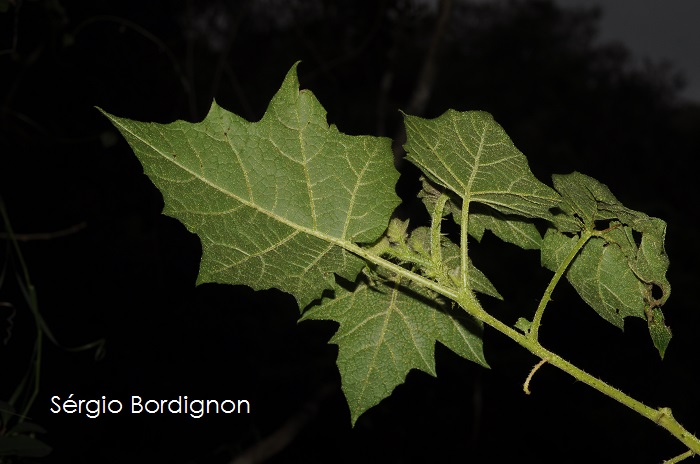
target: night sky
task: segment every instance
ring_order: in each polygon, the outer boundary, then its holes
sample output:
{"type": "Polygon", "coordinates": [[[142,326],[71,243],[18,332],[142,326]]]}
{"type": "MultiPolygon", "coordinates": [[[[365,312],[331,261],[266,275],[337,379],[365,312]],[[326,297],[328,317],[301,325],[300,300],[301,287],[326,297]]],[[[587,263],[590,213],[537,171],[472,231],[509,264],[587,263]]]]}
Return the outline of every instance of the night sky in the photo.
{"type": "Polygon", "coordinates": [[[600,21],[600,42],[618,41],[629,47],[639,64],[647,60],[658,63],[667,62],[680,71],[685,82],[685,86],[680,93],[681,97],[696,102],[700,101],[700,60],[696,59],[700,52],[700,31],[696,26],[696,18],[700,17],[700,3],[693,0],[678,0],[671,2],[660,2],[653,0],[622,0],[610,1],[588,0],[557,0],[558,4],[567,7],[587,7],[596,6],[600,8],[603,14],[600,21]]]}
{"type": "MultiPolygon", "coordinates": [[[[663,311],[674,335],[663,362],[653,348],[644,320],[627,320],[623,332],[602,320],[565,282],[557,288],[541,328],[543,345],[650,406],[671,406],[677,419],[691,431],[700,430],[698,310],[695,295],[700,257],[695,217],[700,199],[690,162],[700,151],[700,108],[682,85],[682,72],[696,89],[696,71],[681,64],[649,65],[626,43],[603,40],[613,36],[602,10],[568,10],[551,1],[470,2],[354,1],[173,1],[15,2],[0,1],[0,195],[20,245],[22,263],[3,229],[0,242],[0,410],[23,409],[33,389],[17,387],[34,367],[37,308],[44,323],[38,393],[26,416],[36,429],[20,430],[26,455],[6,462],[106,462],[224,463],[261,449],[268,455],[247,462],[543,462],[660,462],[686,451],[668,432],[548,365],[536,373],[526,397],[521,385],[538,359],[494,330],[485,330],[485,355],[492,369],[482,369],[440,346],[436,348],[437,379],[414,370],[392,396],[351,424],[336,365],[337,347],[327,343],[338,327],[334,322],[303,321],[292,297],[275,290],[255,291],[245,287],[196,283],[201,251],[199,240],[174,219],[161,215],[163,200],[125,141],[95,107],[121,117],[162,123],[203,120],[213,100],[250,121],[258,121],[292,64],[299,60],[300,85],[313,91],[341,132],[402,138],[400,110],[432,119],[448,109],[490,111],[528,158],[534,175],[551,186],[551,174],[581,171],[604,182],[626,206],[666,220],[672,294],[663,311]],[[118,400],[129,410],[130,398],[248,400],[251,413],[191,417],[184,414],[105,414],[93,419],[83,414],[52,414],[52,397],[118,400]],[[36,303],[27,299],[25,268],[36,291],[36,303]],[[31,457],[46,450],[33,436],[53,449],[45,457],[31,457]],[[417,99],[419,88],[428,88],[426,100],[417,99]],[[432,78],[421,77],[428,62],[432,78]]],[[[473,247],[473,259],[506,299],[481,298],[485,308],[509,325],[532,314],[552,274],[541,268],[538,253],[506,245],[490,234],[473,247]]],[[[397,143],[401,213],[418,221],[426,217],[416,196],[419,186],[417,170],[404,161],[397,143]]],[[[17,415],[3,415],[7,427],[17,424],[17,415]]],[[[10,434],[0,427],[0,446],[10,434]]]]}

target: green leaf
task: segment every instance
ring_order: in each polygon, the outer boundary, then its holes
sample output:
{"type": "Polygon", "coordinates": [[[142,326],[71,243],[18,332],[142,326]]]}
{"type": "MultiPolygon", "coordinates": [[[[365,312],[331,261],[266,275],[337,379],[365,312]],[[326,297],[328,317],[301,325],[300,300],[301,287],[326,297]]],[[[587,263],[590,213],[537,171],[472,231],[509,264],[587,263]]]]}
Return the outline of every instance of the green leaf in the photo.
{"type": "Polygon", "coordinates": [[[552,175],[555,189],[562,195],[562,202],[558,207],[568,215],[576,218],[584,229],[593,230],[596,220],[610,219],[616,217],[605,210],[612,207],[623,207],[605,185],[590,177],[577,172],[565,175],[552,175]]]}
{"type": "Polygon", "coordinates": [[[396,386],[404,382],[409,370],[414,368],[435,376],[434,348],[436,340],[463,357],[488,368],[482,349],[482,324],[471,318],[462,311],[453,310],[430,292],[398,279],[388,280],[382,278],[372,287],[362,280],[353,292],[338,287],[335,298],[324,299],[320,305],[312,307],[304,313],[302,319],[330,319],[340,323],[340,328],[329,342],[338,345],[339,351],[337,363],[341,376],[343,389],[349,405],[353,425],[361,414],[390,395],[396,386]]]}
{"type": "MultiPolygon", "coordinates": [[[[458,276],[461,274],[460,251],[459,247],[446,237],[441,237],[441,262],[437,264],[440,265],[450,279],[450,281],[444,280],[440,278],[440,273],[436,272],[432,273],[428,272],[428,276],[435,278],[441,284],[448,287],[452,286],[459,281],[458,276]]],[[[478,269],[473,264],[470,259],[469,264],[469,277],[470,287],[476,292],[485,294],[501,300],[504,299],[485,275],[478,269]]],[[[410,248],[422,256],[430,259],[430,229],[427,227],[420,227],[413,230],[410,235],[407,242],[410,248]]]]}
{"type": "Polygon", "coordinates": [[[520,330],[525,334],[529,334],[532,324],[532,322],[522,317],[519,317],[515,324],[515,327],[520,330]]]}
{"type": "Polygon", "coordinates": [[[582,298],[605,319],[618,327],[623,328],[625,316],[643,317],[647,320],[652,341],[662,357],[671,338],[671,331],[664,323],[664,318],[660,308],[670,296],[670,285],[666,277],[669,261],[664,248],[666,225],[664,221],[627,208],[619,202],[605,185],[588,176],[575,172],[571,174],[553,176],[555,187],[563,198],[554,222],[558,230],[550,229],[545,235],[542,248],[542,265],[554,271],[559,267],[578,240],[577,234],[587,231],[593,234],[568,268],[566,276],[582,298]],[[655,287],[662,292],[658,298],[654,296],[655,287]]]}
{"type": "Polygon", "coordinates": [[[655,308],[650,312],[652,313],[649,322],[649,330],[652,341],[659,352],[662,360],[664,356],[672,335],[670,328],[665,325],[663,314],[659,308],[655,308]]]}
{"type": "MultiPolygon", "coordinates": [[[[503,214],[494,209],[481,205],[476,205],[476,208],[472,207],[469,217],[468,233],[478,241],[481,241],[485,232],[489,230],[503,241],[516,245],[524,249],[540,249],[542,237],[534,224],[520,216],[503,214]]],[[[426,179],[421,178],[422,188],[418,195],[429,210],[432,211],[438,198],[443,192],[426,179]]],[[[443,211],[444,216],[451,214],[458,225],[461,218],[461,207],[455,203],[454,199],[450,198],[447,202],[443,211]]]]}
{"type": "Polygon", "coordinates": [[[550,219],[553,215],[548,210],[559,203],[559,196],[549,187],[537,180],[529,169],[526,158],[514,145],[501,126],[496,123],[490,114],[478,111],[462,112],[449,110],[439,117],[431,120],[405,115],[407,142],[404,147],[407,151],[407,159],[418,166],[432,181],[452,191],[462,199],[463,203],[478,202],[487,205],[504,214],[550,219]]]}
{"type": "Polygon", "coordinates": [[[540,249],[542,238],[537,228],[533,223],[516,216],[507,216],[495,211],[491,211],[486,214],[473,212],[469,216],[469,234],[474,237],[477,241],[481,241],[486,230],[490,230],[495,235],[503,241],[516,245],[524,249],[540,249]]]}
{"type": "Polygon", "coordinates": [[[662,293],[661,297],[655,303],[656,307],[664,304],[670,295],[670,285],[666,277],[666,273],[669,266],[669,260],[666,254],[664,245],[666,230],[666,223],[658,218],[646,218],[646,221],[637,221],[637,226],[642,233],[641,242],[634,261],[632,263],[633,268],[638,277],[644,282],[656,285],[661,289],[662,293]]]}
{"type": "MultiPolygon", "coordinates": [[[[589,240],[569,267],[566,276],[583,300],[587,303],[606,320],[619,328],[623,328],[624,323],[623,319],[628,316],[645,317],[644,286],[629,268],[627,260],[619,247],[610,245],[602,238],[594,237],[589,240]]],[[[578,241],[551,229],[545,235],[543,246],[543,264],[551,270],[555,270],[578,241]]]]}
{"type": "Polygon", "coordinates": [[[555,228],[551,228],[546,231],[541,248],[541,265],[546,268],[552,271],[556,271],[560,264],[562,263],[578,241],[578,237],[568,235],[558,232],[555,228]]]}
{"type": "Polygon", "coordinates": [[[300,307],[304,307],[334,285],[334,272],[352,281],[366,264],[344,248],[356,243],[373,242],[384,232],[392,212],[400,201],[393,190],[399,174],[394,170],[390,139],[345,135],[327,124],[325,111],[311,91],[300,90],[294,64],[260,122],[251,123],[213,104],[205,120],[197,124],[180,121],[165,125],[132,121],[104,113],[120,131],[134,150],[149,177],[162,193],[165,201],[164,214],[177,218],[201,239],[203,251],[198,283],[212,282],[247,285],[255,289],[278,288],[294,295],[300,307]]]}

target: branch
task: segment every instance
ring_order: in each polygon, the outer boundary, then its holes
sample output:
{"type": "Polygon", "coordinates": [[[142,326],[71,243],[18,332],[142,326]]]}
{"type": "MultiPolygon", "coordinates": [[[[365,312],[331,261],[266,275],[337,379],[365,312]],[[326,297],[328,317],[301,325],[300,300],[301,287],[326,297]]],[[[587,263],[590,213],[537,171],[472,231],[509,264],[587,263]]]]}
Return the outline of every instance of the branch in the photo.
{"type": "Polygon", "coordinates": [[[345,244],[344,248],[373,263],[391,270],[400,275],[434,291],[439,294],[450,299],[459,305],[470,315],[505,335],[537,356],[582,382],[624,405],[669,431],[676,438],[687,446],[692,453],[700,455],[700,440],[686,429],[672,416],[670,408],[652,408],[626,394],[565,360],[558,355],[546,349],[533,336],[523,334],[507,325],[485,311],[471,290],[457,291],[426,278],[378,256],[367,250],[352,244],[345,244]]]}
{"type": "Polygon", "coordinates": [[[569,267],[571,263],[583,247],[594,234],[587,230],[582,232],[581,236],[577,243],[559,266],[547,287],[539,304],[532,321],[529,332],[529,337],[537,342],[539,329],[545,308],[550,300],[554,289],[563,275],[569,267]]]}

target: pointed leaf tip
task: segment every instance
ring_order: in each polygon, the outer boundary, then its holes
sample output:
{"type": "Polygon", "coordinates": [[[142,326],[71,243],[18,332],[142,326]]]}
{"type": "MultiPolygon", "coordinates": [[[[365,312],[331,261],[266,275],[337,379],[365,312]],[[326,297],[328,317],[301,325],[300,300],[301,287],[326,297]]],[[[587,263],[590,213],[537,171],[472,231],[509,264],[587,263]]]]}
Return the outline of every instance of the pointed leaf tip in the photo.
{"type": "Polygon", "coordinates": [[[176,122],[169,124],[142,123],[105,114],[122,133],[143,165],[145,173],[164,195],[164,214],[177,218],[201,239],[203,252],[198,281],[248,285],[255,289],[278,288],[294,295],[303,308],[332,286],[334,272],[353,281],[365,263],[344,249],[344,245],[375,240],[385,230],[392,212],[399,202],[394,190],[398,174],[394,167],[389,138],[345,135],[327,123],[325,110],[311,92],[299,90],[296,72],[297,64],[293,65],[261,120],[251,123],[213,103],[207,117],[200,123],[176,122]]]}

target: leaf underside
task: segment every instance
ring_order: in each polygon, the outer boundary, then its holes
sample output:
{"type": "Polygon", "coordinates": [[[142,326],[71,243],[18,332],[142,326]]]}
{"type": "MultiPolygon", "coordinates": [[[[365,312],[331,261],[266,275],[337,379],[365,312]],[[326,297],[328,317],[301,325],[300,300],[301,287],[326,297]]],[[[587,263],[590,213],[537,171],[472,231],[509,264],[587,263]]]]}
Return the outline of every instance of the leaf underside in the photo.
{"type": "Polygon", "coordinates": [[[390,395],[396,386],[403,383],[410,369],[417,369],[435,376],[434,346],[437,340],[460,356],[487,367],[481,340],[482,324],[460,311],[454,309],[425,290],[397,278],[391,279],[380,278],[370,284],[364,278],[352,292],[339,287],[336,291],[335,298],[329,299],[307,311],[301,319],[330,319],[340,323],[340,327],[330,342],[339,345],[338,363],[344,392],[350,407],[352,424],[368,409],[390,395]]]}
{"type": "MultiPolygon", "coordinates": [[[[327,124],[325,110],[310,91],[300,89],[294,64],[260,122],[249,122],[214,104],[203,122],[143,123],[105,114],[131,145],[147,175],[163,194],[165,214],[176,218],[201,239],[203,253],[197,281],[247,285],[255,289],[278,288],[293,295],[303,313],[302,320],[327,319],[341,324],[330,342],[339,345],[338,365],[353,425],[360,415],[389,395],[413,368],[435,376],[434,348],[438,341],[466,359],[488,367],[483,353],[482,324],[433,292],[398,274],[407,270],[454,292],[476,292],[502,298],[486,276],[473,266],[466,252],[466,239],[461,248],[439,232],[443,217],[450,215],[465,233],[480,241],[487,229],[505,241],[527,249],[541,249],[543,265],[554,270],[562,263],[582,231],[595,229],[604,220],[610,230],[592,237],[569,267],[566,276],[586,302],[608,321],[621,328],[625,316],[646,317],[654,343],[662,355],[671,337],[660,310],[671,289],[665,276],[668,263],[663,247],[665,222],[622,207],[604,185],[577,173],[553,178],[556,191],[534,178],[523,155],[488,113],[449,111],[432,120],[405,115],[407,159],[419,167],[426,177],[420,196],[432,217],[432,226],[408,229],[408,223],[391,217],[399,202],[394,190],[397,179],[389,138],[350,136],[327,124]],[[362,245],[405,269],[384,270],[359,258],[362,245]],[[552,225],[543,238],[531,219],[544,219],[552,225]],[[651,289],[662,288],[662,297],[654,299],[651,289]],[[633,232],[642,233],[639,242],[633,232]]],[[[519,328],[527,331],[530,323],[521,318],[519,328]]]]}
{"type": "Polygon", "coordinates": [[[310,90],[300,92],[294,64],[260,122],[251,123],[213,104],[205,120],[196,124],[179,121],[169,124],[142,123],[105,114],[122,133],[142,163],[145,172],[162,193],[165,201],[164,214],[177,218],[201,240],[203,251],[198,283],[210,282],[247,285],[255,289],[278,288],[293,295],[302,309],[334,285],[334,273],[353,281],[365,264],[362,260],[343,249],[343,245],[374,241],[384,232],[391,214],[399,202],[394,190],[398,175],[393,166],[389,139],[366,136],[347,136],[327,124],[325,111],[310,90]]]}
{"type": "Polygon", "coordinates": [[[432,181],[458,195],[465,204],[476,202],[486,205],[503,214],[534,218],[551,218],[550,209],[559,203],[559,196],[549,187],[537,180],[529,169],[526,158],[514,145],[501,126],[496,123],[490,114],[478,111],[459,112],[454,110],[449,110],[439,117],[431,120],[405,115],[407,159],[418,166],[432,181]]]}
{"type": "Polygon", "coordinates": [[[553,176],[555,188],[562,194],[561,212],[553,219],[558,229],[550,228],[545,235],[542,247],[542,265],[555,271],[577,242],[576,234],[586,230],[598,232],[584,246],[567,270],[566,277],[580,295],[599,315],[612,324],[620,328],[624,327],[624,318],[629,316],[643,318],[647,321],[652,341],[662,358],[671,338],[671,331],[665,324],[661,307],[670,296],[670,285],[666,277],[669,261],[664,248],[666,225],[664,221],[624,207],[613,195],[607,187],[594,179],[579,173],[575,172],[571,174],[553,176]],[[659,289],[660,296],[654,296],[654,289],[659,289]]]}

